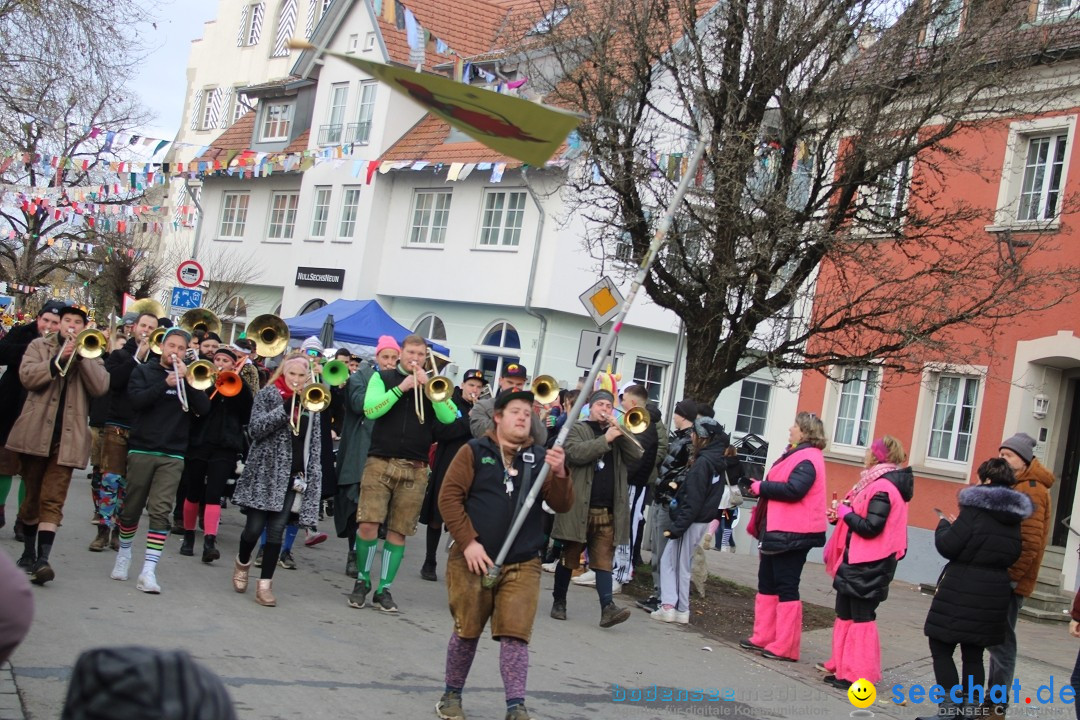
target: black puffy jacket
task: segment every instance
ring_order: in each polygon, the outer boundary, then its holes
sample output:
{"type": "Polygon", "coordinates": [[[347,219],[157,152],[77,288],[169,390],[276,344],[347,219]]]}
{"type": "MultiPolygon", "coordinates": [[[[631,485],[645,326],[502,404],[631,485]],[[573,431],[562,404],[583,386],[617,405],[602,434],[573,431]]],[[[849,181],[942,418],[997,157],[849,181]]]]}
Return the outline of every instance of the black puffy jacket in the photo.
{"type": "MultiPolygon", "coordinates": [[[[809,493],[817,478],[815,467],[808,459],[796,464],[786,482],[769,481],[768,477],[759,484],[759,496],[771,502],[797,502],[809,493]]],[[[763,521],[761,526],[764,531],[760,539],[760,549],[765,552],[776,553],[799,549],[821,547],[825,545],[825,531],[806,533],[783,530],[764,530],[767,526],[763,521]]],[[[808,448],[810,444],[802,443],[787,450],[781,459],[790,454],[808,448]]]]}
{"type": "Polygon", "coordinates": [[[667,506],[677,489],[671,489],[668,484],[675,483],[677,487],[683,482],[691,454],[691,437],[692,427],[673,432],[669,440],[668,451],[660,467],[653,493],[654,503],[667,506]]]}
{"type": "Polygon", "coordinates": [[[924,626],[924,635],[949,643],[967,643],[984,647],[993,646],[1004,642],[1007,625],[1007,612],[1012,593],[1008,569],[1021,555],[1020,522],[1033,512],[1031,501],[1025,494],[1004,486],[979,485],[963,488],[957,497],[960,510],[955,522],[940,521],[935,533],[935,544],[939,553],[949,561],[940,580],[924,626]]]}
{"type": "Polygon", "coordinates": [[[19,378],[19,369],[23,357],[30,343],[39,337],[36,319],[14,327],[0,340],[0,364],[7,367],[0,380],[0,443],[4,443],[11,429],[21,413],[27,393],[19,378]]]}
{"type": "Polygon", "coordinates": [[[725,486],[731,481],[736,479],[738,462],[737,458],[723,456],[728,443],[725,438],[724,442],[716,441],[701,449],[687,473],[686,478],[676,494],[674,506],[670,508],[671,521],[670,536],[674,540],[680,537],[695,523],[708,523],[714,519],[720,504],[725,486]],[[729,469],[732,476],[729,481],[729,469]]]}
{"type": "MultiPolygon", "coordinates": [[[[859,599],[881,602],[887,598],[889,586],[895,574],[898,559],[891,557],[864,563],[852,564],[848,562],[848,547],[844,547],[843,559],[834,578],[833,586],[836,591],[859,599]]],[[[854,512],[849,512],[843,519],[849,529],[848,544],[853,533],[865,538],[874,538],[883,531],[892,508],[888,493],[878,491],[870,500],[865,518],[854,512]]],[[[913,498],[914,477],[910,467],[901,467],[886,473],[882,476],[895,486],[906,503],[913,498]]]]}

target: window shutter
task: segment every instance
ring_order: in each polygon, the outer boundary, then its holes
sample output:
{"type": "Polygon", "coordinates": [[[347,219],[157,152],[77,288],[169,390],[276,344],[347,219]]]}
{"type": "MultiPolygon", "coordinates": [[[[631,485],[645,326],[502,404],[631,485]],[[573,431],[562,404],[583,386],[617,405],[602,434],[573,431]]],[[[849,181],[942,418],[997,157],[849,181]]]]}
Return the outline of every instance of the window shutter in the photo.
{"type": "Polygon", "coordinates": [[[202,105],[203,89],[196,89],[191,106],[192,108],[189,128],[192,130],[196,130],[200,129],[200,120],[202,105]]]}
{"type": "Polygon", "coordinates": [[[306,32],[305,37],[309,39],[312,37],[316,23],[318,9],[320,0],[309,0],[306,27],[306,32]]]}
{"type": "Polygon", "coordinates": [[[265,2],[252,5],[252,14],[251,41],[250,45],[257,45],[260,39],[263,20],[265,12],[265,2]]]}
{"type": "Polygon", "coordinates": [[[214,126],[224,129],[229,126],[231,119],[230,115],[231,103],[233,92],[233,88],[220,88],[215,92],[216,100],[215,98],[214,126]]]}
{"type": "Polygon", "coordinates": [[[272,57],[287,57],[290,53],[287,43],[293,35],[296,27],[298,10],[297,5],[298,0],[284,0],[281,7],[278,26],[272,57]]]}
{"type": "Polygon", "coordinates": [[[246,4],[242,7],[241,20],[237,37],[237,46],[242,47],[246,44],[248,25],[248,15],[251,5],[246,4]]]}

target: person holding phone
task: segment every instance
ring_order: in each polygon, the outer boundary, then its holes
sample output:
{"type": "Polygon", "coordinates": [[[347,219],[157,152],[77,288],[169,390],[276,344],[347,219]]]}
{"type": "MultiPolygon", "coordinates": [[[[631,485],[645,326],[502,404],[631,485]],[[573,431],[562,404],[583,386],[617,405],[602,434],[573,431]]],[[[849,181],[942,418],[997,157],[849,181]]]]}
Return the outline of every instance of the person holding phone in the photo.
{"type": "Polygon", "coordinates": [[[893,436],[885,436],[874,441],[867,452],[859,480],[839,504],[827,511],[827,520],[837,526],[824,551],[827,571],[834,577],[833,586],[837,593],[835,607],[837,616],[833,627],[832,658],[823,665],[832,673],[823,678],[826,683],[845,690],[861,677],[875,684],[881,680],[880,644],[876,622],[876,608],[885,600],[899,560],[906,554],[908,505],[913,495],[914,478],[910,467],[901,467],[906,458],[902,444],[893,436]]]}

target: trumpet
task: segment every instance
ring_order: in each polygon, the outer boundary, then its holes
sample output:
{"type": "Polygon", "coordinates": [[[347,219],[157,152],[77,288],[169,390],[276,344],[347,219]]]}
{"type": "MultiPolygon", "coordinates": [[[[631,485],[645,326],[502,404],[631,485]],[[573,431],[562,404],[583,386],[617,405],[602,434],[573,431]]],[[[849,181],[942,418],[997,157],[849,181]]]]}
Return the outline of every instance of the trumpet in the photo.
{"type": "Polygon", "coordinates": [[[187,366],[187,370],[185,378],[187,384],[196,389],[205,391],[215,384],[215,380],[216,368],[212,363],[206,360],[198,360],[187,366]]]}
{"type": "Polygon", "coordinates": [[[186,384],[185,377],[176,369],[176,365],[179,361],[178,355],[172,353],[171,358],[173,365],[172,371],[176,377],[176,386],[177,396],[182,408],[183,412],[189,412],[189,407],[186,389],[186,384]]]}
{"type": "Polygon", "coordinates": [[[264,314],[256,317],[245,327],[245,335],[255,342],[257,355],[268,358],[275,357],[285,351],[289,343],[290,335],[288,327],[282,319],[272,314],[264,314]]]}
{"type": "Polygon", "coordinates": [[[107,341],[104,334],[96,329],[86,329],[73,338],[67,338],[61,348],[60,356],[69,342],[75,342],[75,349],[65,363],[61,363],[58,355],[54,363],[61,377],[65,377],[70,370],[77,355],[88,359],[100,357],[104,352],[107,341]]]}
{"type": "Polygon", "coordinates": [[[293,392],[290,416],[290,427],[295,437],[300,434],[301,422],[301,415],[297,407],[298,401],[302,408],[310,413],[318,413],[329,407],[331,400],[330,388],[324,383],[313,382],[306,385],[298,392],[293,392]]]}
{"type": "Polygon", "coordinates": [[[220,319],[211,311],[204,308],[197,308],[186,311],[181,318],[179,323],[180,327],[190,334],[194,334],[197,331],[201,330],[209,333],[220,334],[222,326],[220,319]]]}

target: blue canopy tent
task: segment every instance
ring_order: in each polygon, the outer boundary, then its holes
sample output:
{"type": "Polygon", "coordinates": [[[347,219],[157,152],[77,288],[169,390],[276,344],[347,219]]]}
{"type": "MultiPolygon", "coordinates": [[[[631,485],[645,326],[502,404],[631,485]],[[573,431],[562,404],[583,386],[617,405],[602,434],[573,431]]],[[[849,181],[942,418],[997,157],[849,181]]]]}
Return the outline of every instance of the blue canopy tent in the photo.
{"type": "MultiPolygon", "coordinates": [[[[334,340],[336,345],[374,348],[380,335],[390,335],[400,343],[411,331],[398,323],[374,300],[344,300],[338,299],[315,311],[299,316],[285,319],[292,339],[298,344],[308,337],[319,336],[327,317],[333,315],[334,340]]],[[[436,352],[449,356],[449,351],[445,346],[429,341],[429,346],[436,352]]]]}

